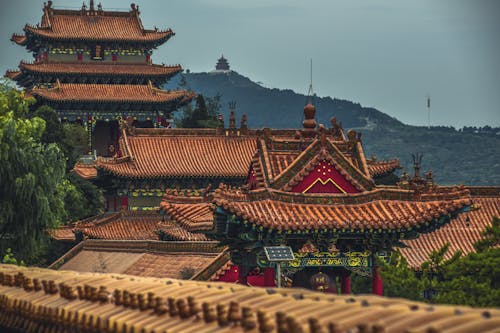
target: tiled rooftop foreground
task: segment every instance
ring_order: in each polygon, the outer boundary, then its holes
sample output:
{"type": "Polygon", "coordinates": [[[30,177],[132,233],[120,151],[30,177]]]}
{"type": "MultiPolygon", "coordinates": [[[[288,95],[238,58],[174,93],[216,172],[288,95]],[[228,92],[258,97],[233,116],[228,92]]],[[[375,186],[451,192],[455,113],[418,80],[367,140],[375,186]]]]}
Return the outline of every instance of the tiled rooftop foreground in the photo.
{"type": "Polygon", "coordinates": [[[29,332],[235,332],[302,332],[320,333],[358,332],[362,333],[425,332],[457,333],[462,332],[499,332],[500,322],[500,310],[450,306],[436,306],[404,300],[372,296],[343,296],[317,293],[300,289],[268,289],[247,287],[231,284],[144,278],[113,274],[81,273],[69,271],[56,271],[38,268],[26,268],[9,265],[0,265],[0,330],[12,329],[29,332]]]}

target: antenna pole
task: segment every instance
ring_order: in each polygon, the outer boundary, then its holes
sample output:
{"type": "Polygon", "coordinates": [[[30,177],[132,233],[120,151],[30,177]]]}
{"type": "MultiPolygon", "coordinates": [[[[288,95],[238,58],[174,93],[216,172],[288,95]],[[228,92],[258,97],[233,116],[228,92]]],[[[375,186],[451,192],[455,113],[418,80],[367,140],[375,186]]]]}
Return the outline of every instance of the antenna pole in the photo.
{"type": "Polygon", "coordinates": [[[430,129],[430,96],[427,96],[427,101],[428,117],[428,129],[430,129]]]}
{"type": "Polygon", "coordinates": [[[309,102],[312,102],[313,91],[312,76],[312,57],[310,60],[310,83],[308,91],[308,98],[309,102]]]}
{"type": "Polygon", "coordinates": [[[312,61],[312,57],[310,60],[310,85],[312,91],[312,65],[313,67],[312,61]]]}

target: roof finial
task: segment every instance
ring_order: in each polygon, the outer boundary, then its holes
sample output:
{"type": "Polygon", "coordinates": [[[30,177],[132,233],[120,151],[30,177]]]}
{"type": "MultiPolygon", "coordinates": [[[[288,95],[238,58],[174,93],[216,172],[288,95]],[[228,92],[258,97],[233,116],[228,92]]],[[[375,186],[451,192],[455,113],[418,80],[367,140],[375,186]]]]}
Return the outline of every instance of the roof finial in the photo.
{"type": "Polygon", "coordinates": [[[89,8],[91,12],[92,11],[93,12],[95,10],[94,5],[94,0],[90,0],[89,8]]]}

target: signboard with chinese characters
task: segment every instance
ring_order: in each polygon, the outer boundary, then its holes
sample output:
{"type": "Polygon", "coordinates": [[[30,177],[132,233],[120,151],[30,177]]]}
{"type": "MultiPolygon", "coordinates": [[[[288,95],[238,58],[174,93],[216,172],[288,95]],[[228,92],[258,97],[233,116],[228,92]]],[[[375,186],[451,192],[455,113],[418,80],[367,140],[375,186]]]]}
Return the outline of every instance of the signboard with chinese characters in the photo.
{"type": "MultiPolygon", "coordinates": [[[[295,259],[287,262],[283,264],[283,267],[295,268],[316,267],[373,267],[372,253],[369,250],[364,252],[325,252],[303,253],[294,253],[295,259]]],[[[259,266],[264,267],[268,267],[270,264],[265,257],[260,256],[258,259],[259,266]]]]}

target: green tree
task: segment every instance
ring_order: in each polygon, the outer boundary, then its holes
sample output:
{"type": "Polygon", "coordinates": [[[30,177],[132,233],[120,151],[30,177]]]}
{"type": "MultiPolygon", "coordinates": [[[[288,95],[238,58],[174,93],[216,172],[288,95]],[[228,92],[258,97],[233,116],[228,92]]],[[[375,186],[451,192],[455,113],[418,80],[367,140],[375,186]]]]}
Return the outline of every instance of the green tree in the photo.
{"type": "Polygon", "coordinates": [[[179,122],[180,126],[186,128],[213,128],[217,126],[217,112],[220,108],[220,95],[218,95],[213,98],[208,98],[208,103],[206,102],[204,97],[201,94],[197,96],[195,109],[193,110],[191,106],[187,106],[183,109],[183,113],[182,117],[179,122]]]}
{"type": "Polygon", "coordinates": [[[434,300],[439,303],[460,304],[464,304],[472,306],[500,306],[500,250],[499,246],[500,226],[500,218],[494,217],[490,226],[487,226],[483,233],[484,238],[474,244],[476,252],[449,262],[442,271],[439,283],[437,284],[438,292],[434,300]]]}
{"type": "Polygon", "coordinates": [[[481,252],[486,250],[489,248],[498,248],[500,245],[500,217],[493,217],[492,224],[485,229],[482,234],[483,234],[484,238],[475,243],[474,246],[477,252],[481,252]]]}
{"type": "Polygon", "coordinates": [[[457,304],[486,307],[496,307],[500,306],[500,248],[493,248],[477,253],[472,253],[449,265],[443,272],[442,278],[437,285],[437,294],[432,301],[438,303],[457,304]]]}
{"type": "Polygon", "coordinates": [[[41,142],[45,127],[45,121],[38,117],[26,118],[29,106],[34,100],[25,98],[23,93],[2,84],[0,88],[0,253],[4,253],[7,248],[12,248],[20,257],[28,262],[32,262],[37,259],[43,250],[47,235],[46,230],[57,226],[65,214],[62,193],[58,190],[65,174],[65,158],[56,144],[45,144],[41,142]]]}
{"type": "Polygon", "coordinates": [[[7,248],[1,262],[5,264],[10,264],[22,266],[25,266],[25,264],[23,260],[17,260],[14,255],[11,248],[7,248]]]}
{"type": "Polygon", "coordinates": [[[87,133],[84,127],[78,124],[66,123],[62,125],[63,131],[63,138],[59,144],[61,149],[64,153],[67,159],[67,171],[71,170],[74,166],[78,159],[87,152],[87,140],[88,138],[87,133]]]}
{"type": "Polygon", "coordinates": [[[382,266],[381,274],[384,282],[384,295],[394,297],[402,297],[414,300],[423,300],[424,284],[422,280],[417,278],[415,272],[408,264],[406,260],[399,251],[394,251],[391,255],[389,263],[382,262],[378,263],[382,266]]]}
{"type": "Polygon", "coordinates": [[[64,183],[65,187],[64,203],[67,214],[67,220],[75,221],[103,213],[103,207],[104,199],[102,191],[100,188],[88,181],[84,180],[72,173],[70,173],[64,183]]]}
{"type": "Polygon", "coordinates": [[[59,144],[63,141],[64,135],[63,125],[61,123],[58,117],[56,112],[50,107],[46,105],[42,105],[36,109],[32,116],[42,118],[45,122],[45,129],[42,135],[41,140],[42,143],[55,143],[59,144]]]}

